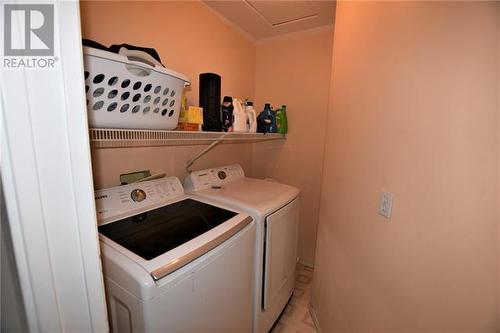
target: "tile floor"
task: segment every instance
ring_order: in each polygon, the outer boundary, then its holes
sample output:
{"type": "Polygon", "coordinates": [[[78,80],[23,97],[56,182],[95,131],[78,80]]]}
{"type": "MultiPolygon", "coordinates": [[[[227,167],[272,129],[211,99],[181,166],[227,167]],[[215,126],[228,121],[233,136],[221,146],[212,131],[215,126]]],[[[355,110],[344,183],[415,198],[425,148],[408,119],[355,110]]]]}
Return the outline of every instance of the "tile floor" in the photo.
{"type": "Polygon", "coordinates": [[[296,284],[293,296],[289,303],[271,332],[272,333],[317,333],[316,328],[310,315],[308,306],[310,301],[313,269],[299,263],[297,267],[296,284]]]}

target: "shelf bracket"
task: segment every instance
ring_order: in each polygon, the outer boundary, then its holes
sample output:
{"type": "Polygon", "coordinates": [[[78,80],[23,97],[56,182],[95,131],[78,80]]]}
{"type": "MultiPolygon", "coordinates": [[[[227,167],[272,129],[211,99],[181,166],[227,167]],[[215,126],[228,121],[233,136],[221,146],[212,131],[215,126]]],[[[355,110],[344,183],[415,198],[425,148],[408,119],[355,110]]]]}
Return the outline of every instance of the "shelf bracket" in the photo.
{"type": "Polygon", "coordinates": [[[185,168],[186,172],[189,174],[192,172],[191,167],[194,163],[195,162],[200,158],[217,146],[230,132],[225,132],[225,133],[215,140],[207,147],[199,153],[192,159],[188,160],[188,161],[185,168]]]}

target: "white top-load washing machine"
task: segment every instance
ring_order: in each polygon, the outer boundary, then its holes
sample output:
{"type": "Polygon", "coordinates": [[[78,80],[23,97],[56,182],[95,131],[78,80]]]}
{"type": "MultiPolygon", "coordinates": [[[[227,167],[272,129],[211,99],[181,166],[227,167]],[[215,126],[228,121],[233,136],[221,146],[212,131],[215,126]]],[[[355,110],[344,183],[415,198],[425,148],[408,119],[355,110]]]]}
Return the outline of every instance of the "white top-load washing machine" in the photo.
{"type": "Polygon", "coordinates": [[[171,177],[95,191],[95,195],[98,217],[100,243],[111,328],[117,332],[248,332],[252,329],[254,258],[256,224],[247,213],[242,213],[232,207],[206,199],[185,195],[180,181],[176,177],[171,177]]]}
{"type": "Polygon", "coordinates": [[[187,176],[184,183],[185,192],[193,194],[197,198],[208,199],[248,213],[254,218],[257,224],[254,300],[254,332],[266,332],[270,330],[291,297],[294,287],[297,256],[297,238],[299,215],[299,190],[294,187],[270,181],[249,178],[245,177],[244,172],[240,165],[231,165],[206,170],[194,171],[187,176]]]}

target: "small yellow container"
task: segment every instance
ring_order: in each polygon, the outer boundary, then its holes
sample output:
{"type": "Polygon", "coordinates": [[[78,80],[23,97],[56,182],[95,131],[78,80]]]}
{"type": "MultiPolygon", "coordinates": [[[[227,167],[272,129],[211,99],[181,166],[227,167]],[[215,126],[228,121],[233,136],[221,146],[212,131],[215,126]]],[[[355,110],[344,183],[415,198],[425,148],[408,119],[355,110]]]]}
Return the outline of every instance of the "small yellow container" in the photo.
{"type": "Polygon", "coordinates": [[[200,107],[191,106],[186,110],[182,108],[180,113],[179,122],[177,130],[181,130],[196,131],[201,130],[201,126],[203,123],[203,109],[200,107]]]}
{"type": "Polygon", "coordinates": [[[201,107],[189,106],[188,110],[181,110],[180,118],[179,119],[179,123],[188,123],[203,124],[203,110],[201,107]]]}

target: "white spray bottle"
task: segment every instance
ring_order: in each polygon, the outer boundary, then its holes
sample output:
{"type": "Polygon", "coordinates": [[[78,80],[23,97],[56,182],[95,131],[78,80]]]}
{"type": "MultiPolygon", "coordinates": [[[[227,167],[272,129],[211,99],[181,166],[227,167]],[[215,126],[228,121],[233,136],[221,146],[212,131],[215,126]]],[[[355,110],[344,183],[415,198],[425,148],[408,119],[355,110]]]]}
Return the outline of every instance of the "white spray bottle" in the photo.
{"type": "Polygon", "coordinates": [[[257,127],[256,112],[254,108],[253,107],[253,102],[249,101],[247,101],[245,109],[247,115],[248,121],[248,132],[252,133],[256,133],[257,131],[257,127]]]}
{"type": "Polygon", "coordinates": [[[233,98],[233,104],[234,108],[233,113],[233,131],[236,132],[246,132],[248,131],[247,124],[247,114],[243,108],[241,100],[237,98],[233,98]]]}

